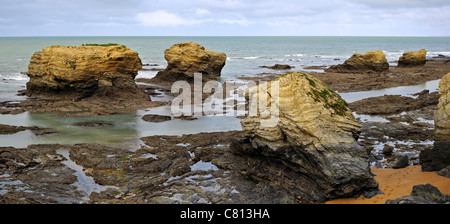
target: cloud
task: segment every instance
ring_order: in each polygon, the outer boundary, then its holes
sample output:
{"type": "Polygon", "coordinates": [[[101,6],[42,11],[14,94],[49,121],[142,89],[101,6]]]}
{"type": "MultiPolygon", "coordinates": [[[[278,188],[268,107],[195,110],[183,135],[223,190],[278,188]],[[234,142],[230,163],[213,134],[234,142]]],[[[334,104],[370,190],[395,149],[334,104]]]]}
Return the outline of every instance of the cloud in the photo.
{"type": "Polygon", "coordinates": [[[253,22],[250,21],[246,19],[221,19],[217,21],[222,24],[236,24],[244,26],[247,26],[253,23],[253,22]]]}
{"type": "Polygon", "coordinates": [[[450,5],[450,1],[446,0],[375,0],[377,1],[371,0],[351,0],[351,1],[369,6],[369,7],[380,8],[388,8],[392,9],[397,8],[429,8],[440,7],[448,5],[450,5]]]}
{"type": "Polygon", "coordinates": [[[205,9],[203,9],[197,8],[196,10],[196,14],[199,15],[203,15],[210,14],[210,11],[209,11],[205,9]]]}
{"type": "Polygon", "coordinates": [[[136,18],[140,23],[142,25],[152,27],[165,27],[169,26],[190,25],[194,25],[203,22],[202,20],[188,19],[182,18],[176,14],[167,12],[168,11],[162,10],[158,10],[158,11],[146,13],[141,13],[137,14],[136,18]]]}

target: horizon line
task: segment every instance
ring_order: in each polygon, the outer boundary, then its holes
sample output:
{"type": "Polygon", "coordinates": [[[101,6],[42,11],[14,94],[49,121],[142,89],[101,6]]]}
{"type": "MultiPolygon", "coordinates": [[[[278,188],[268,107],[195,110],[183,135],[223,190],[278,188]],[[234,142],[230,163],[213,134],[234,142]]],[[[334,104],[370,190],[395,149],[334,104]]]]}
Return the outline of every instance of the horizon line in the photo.
{"type": "Polygon", "coordinates": [[[408,35],[404,36],[388,35],[373,35],[375,36],[367,35],[213,35],[209,36],[207,35],[103,35],[105,36],[99,35],[42,35],[32,35],[28,36],[24,35],[0,35],[0,38],[29,37],[450,37],[450,36],[440,35],[432,36],[434,35],[424,36],[420,36],[408,35]]]}

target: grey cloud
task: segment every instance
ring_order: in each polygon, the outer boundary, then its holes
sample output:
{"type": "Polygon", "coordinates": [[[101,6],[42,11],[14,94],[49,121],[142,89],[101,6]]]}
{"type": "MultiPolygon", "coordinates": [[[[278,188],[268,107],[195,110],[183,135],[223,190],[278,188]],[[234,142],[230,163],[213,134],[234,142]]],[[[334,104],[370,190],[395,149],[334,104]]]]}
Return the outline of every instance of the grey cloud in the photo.
{"type": "Polygon", "coordinates": [[[450,5],[450,1],[446,0],[351,0],[351,1],[356,3],[360,3],[367,6],[377,8],[430,8],[446,6],[450,5]]]}

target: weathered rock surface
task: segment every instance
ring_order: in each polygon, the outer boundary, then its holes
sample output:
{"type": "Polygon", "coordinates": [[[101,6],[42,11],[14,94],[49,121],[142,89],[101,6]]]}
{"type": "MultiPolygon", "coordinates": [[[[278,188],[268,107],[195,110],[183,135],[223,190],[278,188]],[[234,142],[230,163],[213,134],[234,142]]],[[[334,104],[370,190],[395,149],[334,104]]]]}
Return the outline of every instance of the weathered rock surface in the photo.
{"type": "Polygon", "coordinates": [[[393,200],[388,200],[387,199],[386,204],[446,204],[450,203],[450,195],[445,195],[440,192],[439,189],[430,184],[426,184],[424,185],[418,185],[414,186],[410,196],[407,196],[393,200]]]}
{"type": "Polygon", "coordinates": [[[434,133],[434,148],[425,150],[421,153],[419,158],[421,163],[423,171],[438,171],[450,165],[450,115],[449,117],[450,109],[450,94],[448,93],[450,89],[450,72],[440,80],[439,87],[439,102],[436,108],[434,115],[434,122],[435,126],[434,133]]]}
{"type": "Polygon", "coordinates": [[[337,66],[332,66],[325,71],[329,72],[349,72],[353,71],[357,72],[362,71],[375,71],[380,72],[389,69],[389,63],[387,62],[386,55],[380,50],[378,51],[371,51],[364,54],[355,53],[348,59],[342,64],[336,65],[337,66]]]}
{"type": "Polygon", "coordinates": [[[426,62],[426,57],[427,51],[424,49],[420,49],[422,50],[416,51],[406,52],[400,57],[398,62],[398,66],[420,66],[425,64],[426,62]]]}
{"type": "Polygon", "coordinates": [[[66,96],[74,98],[83,98],[95,95],[119,95],[129,93],[135,94],[138,90],[134,82],[134,78],[142,65],[137,53],[123,46],[115,45],[106,47],[100,46],[53,46],[44,48],[43,50],[34,54],[31,58],[27,74],[31,78],[27,85],[27,95],[35,97],[55,97],[62,98],[66,96]]]}
{"type": "Polygon", "coordinates": [[[436,109],[434,116],[435,126],[435,141],[450,141],[450,96],[449,92],[450,88],[450,73],[442,78],[439,84],[439,102],[436,109]]]}
{"type": "Polygon", "coordinates": [[[138,88],[134,79],[142,65],[137,53],[120,44],[110,46],[52,46],[35,53],[31,58],[27,74],[30,78],[27,87],[26,94],[31,97],[41,99],[37,101],[29,100],[21,102],[20,106],[32,112],[65,111],[77,111],[106,109],[151,107],[150,97],[138,88]]]}
{"type": "Polygon", "coordinates": [[[167,60],[168,66],[164,70],[159,72],[152,80],[152,82],[160,84],[164,86],[170,86],[173,82],[181,80],[193,82],[195,73],[202,73],[202,77],[203,81],[215,80],[221,75],[221,71],[225,64],[227,58],[225,53],[216,52],[205,49],[203,46],[193,42],[174,44],[173,46],[165,50],[165,59],[167,60]]]}
{"type": "Polygon", "coordinates": [[[266,95],[268,108],[263,109],[255,116],[249,116],[241,122],[245,135],[242,139],[237,140],[232,146],[239,154],[260,154],[284,164],[289,168],[281,169],[296,173],[305,181],[292,186],[292,192],[313,201],[319,201],[339,197],[353,196],[368,190],[377,189],[377,184],[370,173],[367,153],[357,142],[360,126],[353,116],[346,103],[341,97],[319,80],[306,73],[300,72],[292,72],[284,75],[269,83],[267,89],[270,90],[272,85],[279,85],[279,93],[266,91],[257,94],[250,88],[249,95],[251,102],[258,102],[265,99],[257,97],[266,95]],[[270,114],[274,115],[279,107],[279,121],[270,127],[261,125],[268,120],[270,114]],[[276,103],[276,107],[270,106],[276,103]],[[307,191],[302,193],[302,189],[307,191]]]}

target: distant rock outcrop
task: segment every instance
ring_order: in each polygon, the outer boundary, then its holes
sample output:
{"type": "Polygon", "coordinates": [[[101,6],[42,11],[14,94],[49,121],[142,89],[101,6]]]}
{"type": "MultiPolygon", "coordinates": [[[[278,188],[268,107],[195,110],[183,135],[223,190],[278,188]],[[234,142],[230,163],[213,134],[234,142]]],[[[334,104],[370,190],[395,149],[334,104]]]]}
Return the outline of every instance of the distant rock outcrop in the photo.
{"type": "MultiPolygon", "coordinates": [[[[284,175],[296,183],[287,184],[283,187],[308,200],[315,201],[320,201],[333,198],[354,196],[363,192],[377,189],[378,185],[370,172],[367,152],[356,142],[360,131],[360,125],[355,119],[347,104],[339,95],[329,88],[321,81],[306,73],[300,72],[294,72],[283,75],[269,83],[267,89],[274,85],[279,84],[279,93],[268,92],[255,93],[250,87],[248,96],[254,103],[264,99],[264,94],[268,99],[268,105],[276,104],[276,107],[269,107],[265,110],[259,112],[257,116],[249,116],[241,121],[242,127],[246,134],[230,146],[239,154],[258,155],[280,163],[289,168],[276,171],[277,175],[284,175]],[[274,125],[269,127],[262,125],[269,118],[268,114],[274,114],[275,109],[279,109],[279,121],[274,125]]],[[[248,162],[246,170],[254,175],[276,181],[278,177],[270,176],[266,168],[261,167],[253,162],[248,162]]]]}
{"type": "Polygon", "coordinates": [[[265,68],[279,70],[288,70],[296,67],[285,64],[276,64],[272,66],[260,66],[260,68],[265,68]]]}
{"type": "Polygon", "coordinates": [[[437,171],[443,169],[448,166],[450,166],[450,98],[450,73],[442,78],[439,84],[439,102],[436,108],[434,115],[434,121],[435,125],[434,136],[435,143],[434,144],[434,148],[425,150],[421,152],[419,159],[421,164],[424,171],[437,171]]]}
{"type": "Polygon", "coordinates": [[[398,62],[398,66],[404,66],[402,67],[411,66],[418,66],[425,65],[426,61],[426,57],[427,51],[424,49],[420,49],[422,50],[416,51],[406,52],[400,57],[398,62]]]}
{"type": "Polygon", "coordinates": [[[380,72],[389,69],[389,63],[387,62],[386,55],[380,50],[378,51],[371,51],[364,54],[355,53],[348,59],[342,64],[331,66],[325,71],[330,72],[356,72],[373,71],[380,72]]]}
{"type": "Polygon", "coordinates": [[[167,60],[168,66],[164,70],[159,72],[151,81],[151,82],[163,85],[169,87],[173,82],[181,80],[193,82],[195,73],[202,73],[202,77],[203,81],[215,80],[221,75],[221,71],[225,64],[227,58],[225,53],[216,52],[205,49],[203,46],[193,42],[174,44],[173,46],[165,50],[165,59],[167,60]]]}

